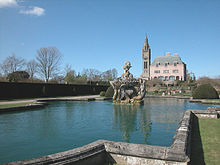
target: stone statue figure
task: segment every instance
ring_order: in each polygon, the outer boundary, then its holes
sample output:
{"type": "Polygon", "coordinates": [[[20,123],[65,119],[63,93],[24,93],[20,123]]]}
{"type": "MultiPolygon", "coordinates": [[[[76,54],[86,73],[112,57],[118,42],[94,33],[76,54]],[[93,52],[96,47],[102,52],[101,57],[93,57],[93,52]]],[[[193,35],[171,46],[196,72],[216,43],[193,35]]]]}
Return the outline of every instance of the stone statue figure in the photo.
{"type": "Polygon", "coordinates": [[[133,78],[133,76],[129,71],[129,70],[131,67],[131,63],[128,61],[126,61],[124,67],[123,65],[124,73],[119,78],[113,81],[110,81],[110,83],[114,90],[113,101],[114,103],[123,104],[141,104],[143,103],[143,99],[145,95],[146,91],[145,81],[141,80],[143,79],[136,80],[138,79],[133,78]]]}

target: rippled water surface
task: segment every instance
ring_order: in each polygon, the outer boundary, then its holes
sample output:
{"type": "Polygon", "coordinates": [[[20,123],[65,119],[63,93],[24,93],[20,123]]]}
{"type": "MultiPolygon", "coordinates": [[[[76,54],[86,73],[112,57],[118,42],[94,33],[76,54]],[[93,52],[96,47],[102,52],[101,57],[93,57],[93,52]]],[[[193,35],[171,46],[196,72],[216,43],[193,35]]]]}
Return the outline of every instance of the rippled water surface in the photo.
{"type": "Polygon", "coordinates": [[[0,114],[0,163],[28,159],[63,151],[69,150],[95,141],[101,139],[134,143],[166,146],[170,146],[178,124],[185,110],[190,109],[205,109],[212,105],[205,105],[194,103],[190,103],[186,100],[181,99],[151,98],[145,98],[145,103],[143,106],[121,105],[115,105],[110,101],[95,101],[87,102],[79,101],[75,102],[67,101],[51,102],[48,107],[41,109],[23,112],[0,114]]]}

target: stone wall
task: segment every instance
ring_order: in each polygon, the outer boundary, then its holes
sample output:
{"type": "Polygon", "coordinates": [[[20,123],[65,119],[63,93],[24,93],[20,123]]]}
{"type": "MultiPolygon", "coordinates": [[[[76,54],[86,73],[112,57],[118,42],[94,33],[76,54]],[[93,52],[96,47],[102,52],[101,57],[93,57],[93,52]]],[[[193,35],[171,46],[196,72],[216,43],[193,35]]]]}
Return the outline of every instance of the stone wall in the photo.
{"type": "Polygon", "coordinates": [[[107,153],[105,150],[104,142],[101,140],[94,142],[84,146],[71,150],[42,157],[34,159],[9,163],[7,164],[9,165],[26,164],[24,165],[41,164],[53,164],[66,165],[70,164],[79,165],[86,165],[90,164],[101,165],[108,165],[107,153]]]}

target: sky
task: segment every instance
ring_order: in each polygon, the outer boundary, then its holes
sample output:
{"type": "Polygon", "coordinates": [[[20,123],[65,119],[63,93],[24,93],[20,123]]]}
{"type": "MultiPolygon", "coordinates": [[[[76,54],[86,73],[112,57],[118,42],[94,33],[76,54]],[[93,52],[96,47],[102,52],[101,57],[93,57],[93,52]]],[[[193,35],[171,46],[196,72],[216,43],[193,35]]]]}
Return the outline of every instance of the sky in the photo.
{"type": "Polygon", "coordinates": [[[122,67],[126,61],[130,61],[132,66],[130,71],[135,77],[139,77],[142,72],[142,47],[144,43],[145,35],[147,35],[151,51],[151,61],[158,56],[163,56],[169,51],[171,54],[178,53],[184,63],[186,63],[188,71],[195,73],[197,78],[204,76],[215,77],[220,76],[220,0],[0,0],[0,63],[7,57],[13,53],[17,56],[25,59],[28,61],[36,58],[37,50],[43,47],[56,46],[62,54],[62,69],[67,64],[71,65],[76,72],[80,72],[84,69],[89,68],[97,69],[101,71],[117,68],[119,76],[123,71],[122,67]]]}

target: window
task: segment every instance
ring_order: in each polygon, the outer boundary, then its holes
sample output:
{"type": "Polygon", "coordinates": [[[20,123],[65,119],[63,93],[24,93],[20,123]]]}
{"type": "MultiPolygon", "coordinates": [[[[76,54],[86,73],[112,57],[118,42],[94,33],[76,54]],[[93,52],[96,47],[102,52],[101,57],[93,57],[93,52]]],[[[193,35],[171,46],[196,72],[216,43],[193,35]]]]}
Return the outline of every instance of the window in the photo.
{"type": "Polygon", "coordinates": [[[154,73],[160,73],[160,70],[155,70],[154,73]]]}
{"type": "Polygon", "coordinates": [[[168,65],[168,63],[165,63],[165,67],[169,66],[168,65]]]}
{"type": "Polygon", "coordinates": [[[147,69],[147,62],[144,62],[144,69],[147,69]]]}
{"type": "Polygon", "coordinates": [[[170,75],[169,80],[175,80],[175,76],[171,76],[170,75]]]}
{"type": "Polygon", "coordinates": [[[164,80],[164,76],[159,76],[158,79],[163,80],[164,80]]]}
{"type": "Polygon", "coordinates": [[[177,66],[177,63],[174,63],[174,66],[177,66]]]}
{"type": "Polygon", "coordinates": [[[168,81],[168,76],[165,76],[165,81],[168,81]]]}
{"type": "Polygon", "coordinates": [[[157,67],[160,65],[156,64],[156,68],[157,67]]]}
{"type": "Polygon", "coordinates": [[[173,70],[173,73],[178,73],[178,72],[177,68],[176,70],[173,70]]]}
{"type": "Polygon", "coordinates": [[[169,70],[163,70],[163,73],[169,73],[169,70]]]}

